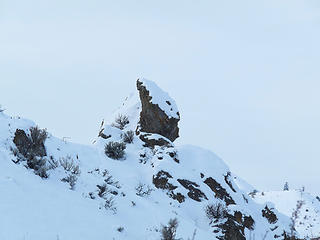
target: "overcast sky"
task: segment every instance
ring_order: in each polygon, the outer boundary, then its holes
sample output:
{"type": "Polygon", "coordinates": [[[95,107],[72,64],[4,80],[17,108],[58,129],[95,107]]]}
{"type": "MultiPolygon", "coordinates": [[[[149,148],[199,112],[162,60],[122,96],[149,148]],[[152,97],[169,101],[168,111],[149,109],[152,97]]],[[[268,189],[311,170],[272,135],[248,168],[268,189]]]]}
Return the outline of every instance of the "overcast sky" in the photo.
{"type": "Polygon", "coordinates": [[[233,171],[261,190],[281,190],[285,181],[295,188],[305,185],[307,190],[320,195],[320,107],[320,2],[316,0],[218,1],[163,0],[159,1],[55,0],[0,0],[0,102],[6,109],[8,114],[29,118],[59,137],[69,137],[75,142],[90,144],[97,134],[100,122],[121,104],[124,98],[134,90],[137,77],[142,76],[155,81],[176,100],[182,117],[179,144],[189,143],[209,148],[225,160],[233,171]]]}

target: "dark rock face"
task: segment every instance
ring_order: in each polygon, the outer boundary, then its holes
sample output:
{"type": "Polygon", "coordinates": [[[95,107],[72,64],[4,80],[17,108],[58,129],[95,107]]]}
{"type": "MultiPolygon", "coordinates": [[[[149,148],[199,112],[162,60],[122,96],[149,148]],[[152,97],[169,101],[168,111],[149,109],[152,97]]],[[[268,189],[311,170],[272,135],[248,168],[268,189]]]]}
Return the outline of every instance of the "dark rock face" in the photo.
{"type": "Polygon", "coordinates": [[[137,83],[137,88],[139,92],[140,100],[141,100],[142,108],[140,115],[140,121],[139,123],[140,127],[139,131],[149,133],[155,133],[163,136],[173,142],[177,138],[179,137],[179,132],[178,123],[180,119],[173,118],[173,117],[169,118],[166,114],[158,105],[151,102],[152,97],[149,92],[143,84],[138,78],[137,83]]]}
{"type": "Polygon", "coordinates": [[[234,204],[235,204],[234,200],[232,198],[224,188],[216,181],[213,178],[209,177],[204,182],[205,184],[209,186],[212,191],[214,192],[216,197],[226,202],[227,205],[234,204]]]}
{"type": "Polygon", "coordinates": [[[224,223],[213,226],[220,228],[222,231],[223,236],[219,237],[218,238],[218,239],[223,240],[245,240],[245,228],[252,230],[254,229],[254,225],[255,223],[252,217],[243,215],[240,211],[236,211],[235,210],[234,215],[229,214],[228,213],[226,217],[227,219],[224,223]]]}
{"type": "Polygon", "coordinates": [[[199,189],[199,185],[198,184],[188,180],[184,179],[178,179],[177,181],[185,188],[189,190],[188,195],[190,198],[196,201],[200,202],[204,199],[208,200],[207,199],[206,195],[199,189]]]}
{"type": "Polygon", "coordinates": [[[170,147],[171,145],[171,143],[167,140],[163,138],[153,139],[148,137],[152,135],[153,134],[146,133],[148,134],[140,134],[140,139],[147,144],[145,145],[152,148],[157,145],[158,146],[165,146],[170,147]]]}
{"type": "Polygon", "coordinates": [[[157,174],[153,176],[153,184],[154,184],[156,188],[165,190],[167,191],[167,195],[173,199],[179,201],[177,202],[181,203],[185,201],[185,196],[180,193],[175,193],[172,191],[179,187],[169,183],[169,179],[170,179],[174,178],[167,172],[162,170],[157,173],[157,174]]]}
{"type": "Polygon", "coordinates": [[[30,129],[31,135],[29,136],[27,135],[24,130],[18,129],[16,130],[15,135],[13,141],[17,148],[19,152],[20,153],[26,158],[30,159],[36,157],[34,156],[42,157],[47,155],[46,150],[44,144],[44,142],[47,136],[45,131],[37,128],[32,128],[30,129]]]}
{"type": "Polygon", "coordinates": [[[99,132],[98,137],[100,137],[104,139],[107,139],[111,137],[111,135],[108,135],[104,134],[103,130],[104,132],[104,128],[102,128],[99,132]]]}
{"type": "Polygon", "coordinates": [[[217,238],[220,240],[246,240],[246,239],[242,230],[242,226],[237,222],[234,216],[230,215],[229,215],[224,223],[216,226],[217,227],[221,229],[223,235],[220,237],[217,238]]]}
{"type": "Polygon", "coordinates": [[[262,216],[266,218],[270,224],[273,224],[277,222],[278,220],[278,219],[276,215],[272,210],[267,207],[269,206],[265,206],[265,207],[262,211],[262,216]]]}
{"type": "Polygon", "coordinates": [[[236,191],[233,186],[230,180],[231,174],[231,172],[228,172],[224,177],[225,181],[234,193],[235,191],[236,193],[236,191]]]}

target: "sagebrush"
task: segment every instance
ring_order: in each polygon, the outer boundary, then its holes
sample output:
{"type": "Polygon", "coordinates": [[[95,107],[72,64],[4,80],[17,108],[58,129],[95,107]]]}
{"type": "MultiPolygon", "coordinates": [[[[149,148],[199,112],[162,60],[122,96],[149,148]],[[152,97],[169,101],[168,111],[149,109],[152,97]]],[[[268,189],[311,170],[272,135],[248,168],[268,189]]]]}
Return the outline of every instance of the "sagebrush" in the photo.
{"type": "Polygon", "coordinates": [[[116,159],[122,159],[124,157],[125,153],[126,146],[125,143],[119,142],[110,142],[106,144],[105,149],[105,153],[109,158],[116,159]]]}
{"type": "Polygon", "coordinates": [[[161,240],[179,240],[177,239],[176,238],[176,234],[178,226],[178,221],[175,217],[174,219],[170,219],[167,225],[161,227],[161,240]]]}
{"type": "Polygon", "coordinates": [[[222,219],[226,217],[227,215],[227,210],[225,205],[219,202],[218,203],[212,204],[208,204],[205,209],[205,211],[207,218],[211,221],[222,219]]]}
{"type": "Polygon", "coordinates": [[[134,138],[134,132],[131,130],[130,130],[126,132],[121,135],[122,138],[125,143],[129,143],[129,144],[133,142],[134,138]]]}
{"type": "Polygon", "coordinates": [[[120,114],[116,117],[115,121],[116,122],[112,124],[112,126],[116,127],[122,130],[123,130],[126,125],[129,124],[129,120],[128,116],[120,114]]]}

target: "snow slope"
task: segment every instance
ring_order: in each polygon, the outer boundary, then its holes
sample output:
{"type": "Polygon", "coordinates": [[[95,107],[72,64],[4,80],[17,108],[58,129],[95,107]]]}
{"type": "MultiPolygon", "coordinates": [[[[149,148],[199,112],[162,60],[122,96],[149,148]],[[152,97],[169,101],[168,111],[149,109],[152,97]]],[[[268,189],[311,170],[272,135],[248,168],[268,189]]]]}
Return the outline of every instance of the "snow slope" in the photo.
{"type": "MultiPolygon", "coordinates": [[[[122,142],[124,133],[129,130],[135,130],[138,123],[141,106],[137,93],[133,93],[114,114],[112,120],[103,122],[99,136],[93,145],[89,146],[66,142],[49,134],[45,142],[46,156],[42,157],[46,162],[48,178],[40,178],[22,157],[13,141],[18,128],[30,136],[30,128],[37,126],[34,122],[17,117],[13,118],[0,112],[0,240],[58,240],[86,240],[90,239],[101,240],[109,239],[126,240],[153,240],[160,239],[160,230],[170,219],[177,218],[179,223],[177,238],[190,239],[195,232],[195,239],[230,239],[225,234],[231,228],[247,239],[283,239],[283,232],[289,232],[290,219],[285,211],[273,209],[278,218],[277,222],[271,223],[261,214],[266,205],[263,198],[250,199],[246,191],[253,188],[240,178],[232,174],[226,164],[212,152],[195,146],[176,146],[172,143],[167,146],[146,147],[141,139],[135,135],[132,143],[126,143],[125,158],[115,160],[105,155],[105,145],[111,142],[122,142]],[[218,203],[224,205],[228,214],[227,217],[211,221],[206,215],[205,209],[208,205],[218,203]],[[130,122],[121,130],[111,125],[118,114],[127,115],[130,122]],[[63,162],[79,167],[81,173],[74,174],[63,162]],[[74,187],[64,180],[71,176],[76,179],[74,187]]],[[[168,95],[158,88],[153,82],[143,80],[150,91],[161,95],[152,97],[153,101],[168,95]]],[[[172,109],[177,112],[175,102],[171,100],[172,109]]],[[[163,109],[174,116],[170,109],[163,109]]]]}
{"type": "Polygon", "coordinates": [[[320,200],[319,200],[310,194],[299,190],[292,190],[288,191],[282,191],[258,192],[253,199],[257,202],[262,204],[268,202],[272,202],[277,210],[287,216],[291,218],[293,212],[297,209],[297,205],[298,201],[302,201],[303,205],[299,211],[298,216],[295,227],[301,239],[320,237],[320,200]]]}

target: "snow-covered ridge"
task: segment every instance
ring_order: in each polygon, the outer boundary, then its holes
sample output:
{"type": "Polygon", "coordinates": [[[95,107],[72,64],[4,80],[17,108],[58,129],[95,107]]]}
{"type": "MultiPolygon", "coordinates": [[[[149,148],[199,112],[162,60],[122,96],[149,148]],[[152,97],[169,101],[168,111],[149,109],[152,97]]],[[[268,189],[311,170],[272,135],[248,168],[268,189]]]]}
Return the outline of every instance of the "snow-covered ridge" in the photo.
{"type": "MultiPolygon", "coordinates": [[[[13,118],[0,113],[0,212],[4,217],[0,217],[0,240],[13,240],[17,239],[34,240],[86,240],[90,239],[99,240],[111,239],[124,240],[159,240],[161,236],[161,226],[167,224],[170,219],[177,218],[179,225],[176,238],[191,239],[195,232],[195,240],[210,239],[232,239],[243,240],[248,239],[285,240],[286,233],[290,233],[290,216],[284,212],[279,211],[264,200],[252,199],[247,193],[253,189],[248,183],[233,174],[223,160],[212,152],[192,145],[176,146],[171,140],[169,144],[148,146],[140,137],[136,130],[140,120],[141,105],[137,94],[132,94],[115,113],[110,121],[105,121],[101,127],[100,136],[94,144],[90,146],[70,143],[54,137],[49,132],[44,142],[46,152],[45,156],[36,156],[19,152],[17,132],[26,134],[26,138],[34,144],[38,142],[31,138],[32,129],[37,126],[34,122],[20,118],[13,118]],[[223,214],[210,219],[206,211],[207,206],[223,206],[223,214]],[[123,154],[118,159],[109,154],[107,146],[114,144],[123,150],[123,154]],[[128,117],[127,121],[121,128],[113,122],[120,115],[128,117]],[[37,166],[30,165],[27,161],[38,164],[38,159],[47,175],[40,175],[37,166]],[[263,215],[268,206],[268,214],[277,216],[276,221],[271,221],[263,215]],[[125,141],[124,137],[129,131],[134,135],[125,141]]],[[[160,140],[164,136],[154,133],[149,137],[153,140],[160,140]]],[[[159,100],[168,98],[160,93],[159,100]]],[[[154,94],[159,92],[150,87],[154,94]]],[[[26,146],[28,152],[31,146],[26,146]]]]}

